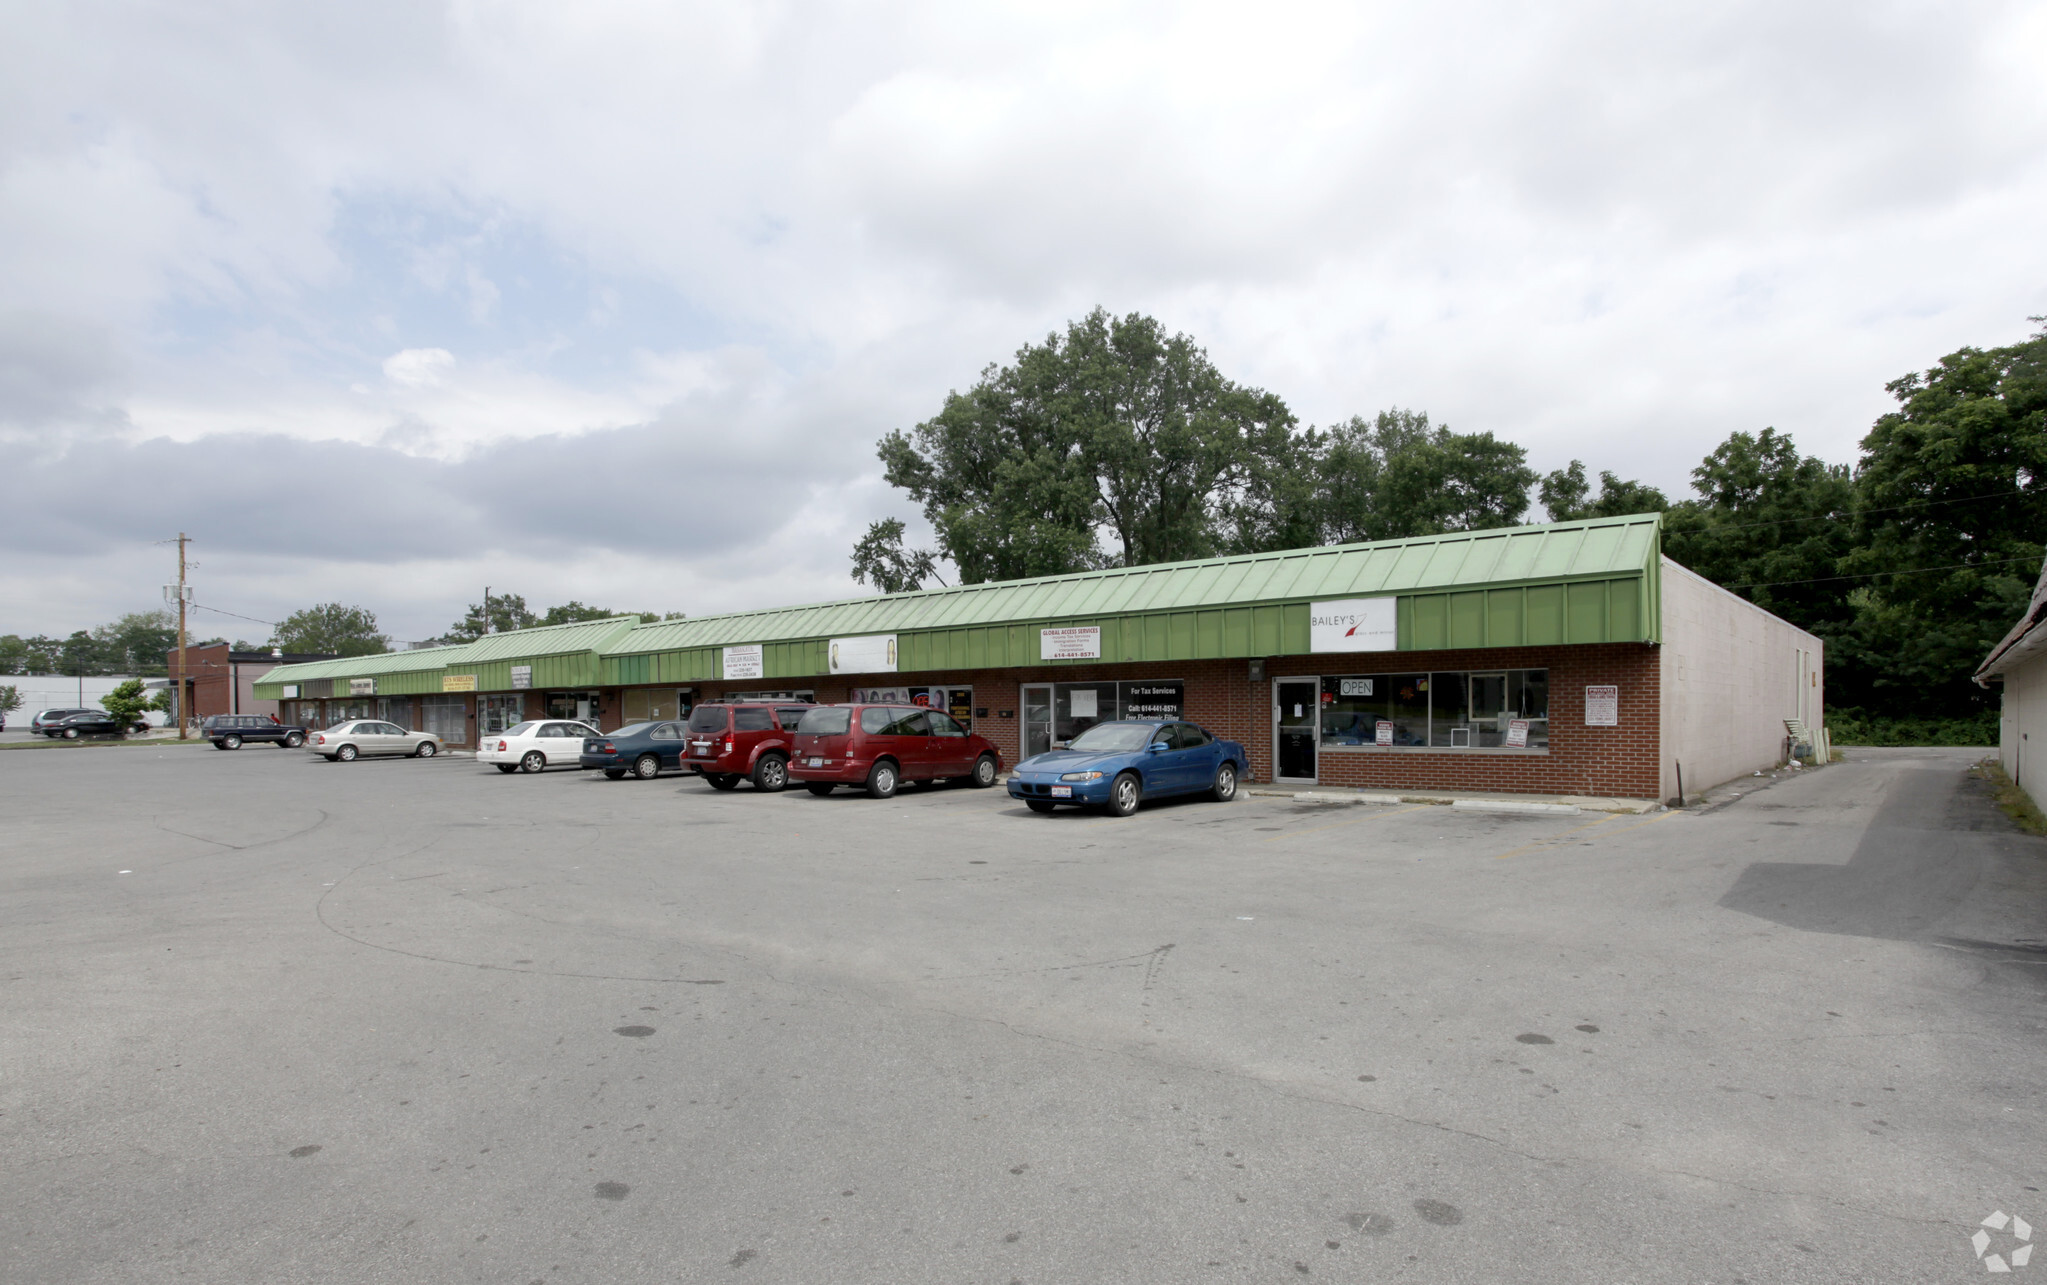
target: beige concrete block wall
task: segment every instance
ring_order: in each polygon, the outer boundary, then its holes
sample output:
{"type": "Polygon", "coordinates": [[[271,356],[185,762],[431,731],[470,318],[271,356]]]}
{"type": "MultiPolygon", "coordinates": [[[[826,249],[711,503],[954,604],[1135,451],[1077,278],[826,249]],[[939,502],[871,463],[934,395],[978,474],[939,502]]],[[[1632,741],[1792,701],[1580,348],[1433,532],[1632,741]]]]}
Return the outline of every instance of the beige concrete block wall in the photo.
{"type": "Polygon", "coordinates": [[[2047,797],[2047,739],[2047,656],[2040,656],[2018,664],[2004,674],[2000,728],[2000,758],[2007,774],[2037,801],[2047,797]],[[2041,745],[2033,746],[2031,737],[2041,736],[2041,745]]]}
{"type": "Polygon", "coordinates": [[[1662,562],[1661,766],[1662,794],[1667,800],[1677,794],[1676,764],[1682,763],[1686,796],[1775,765],[1782,754],[1786,718],[1797,718],[1815,730],[1823,724],[1824,696],[1823,646],[1821,640],[1665,558],[1662,562]]]}

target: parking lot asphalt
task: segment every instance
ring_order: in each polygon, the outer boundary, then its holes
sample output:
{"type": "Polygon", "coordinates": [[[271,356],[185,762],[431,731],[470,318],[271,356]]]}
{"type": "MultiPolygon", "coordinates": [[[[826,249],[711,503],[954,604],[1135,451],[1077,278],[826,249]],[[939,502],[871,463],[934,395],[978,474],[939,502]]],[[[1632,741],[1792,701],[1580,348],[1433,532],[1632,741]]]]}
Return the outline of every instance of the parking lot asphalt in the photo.
{"type": "Polygon", "coordinates": [[[1427,806],[1323,807],[1276,798],[1156,803],[1131,818],[1029,814],[997,790],[909,790],[889,802],[564,773],[504,776],[464,758],[327,763],[298,752],[0,755],[0,1280],[45,1282],[398,1281],[557,1282],[1962,1281],[1985,1273],[1968,1237],[1996,1209],[2046,1226],[2047,843],[2014,833],[1968,775],[1969,751],[1870,751],[1711,811],[1638,816],[1510,816],[1427,806]]]}

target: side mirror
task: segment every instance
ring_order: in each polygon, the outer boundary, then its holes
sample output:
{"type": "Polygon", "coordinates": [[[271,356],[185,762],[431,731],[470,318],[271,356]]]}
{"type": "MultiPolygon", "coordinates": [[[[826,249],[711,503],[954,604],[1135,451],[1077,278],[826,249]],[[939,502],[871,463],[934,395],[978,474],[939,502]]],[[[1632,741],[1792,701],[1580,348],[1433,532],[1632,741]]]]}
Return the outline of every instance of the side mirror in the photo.
{"type": "Polygon", "coordinates": [[[1160,741],[1154,741],[1148,747],[1148,751],[1155,754],[1166,750],[1170,748],[1166,742],[1160,741]]]}

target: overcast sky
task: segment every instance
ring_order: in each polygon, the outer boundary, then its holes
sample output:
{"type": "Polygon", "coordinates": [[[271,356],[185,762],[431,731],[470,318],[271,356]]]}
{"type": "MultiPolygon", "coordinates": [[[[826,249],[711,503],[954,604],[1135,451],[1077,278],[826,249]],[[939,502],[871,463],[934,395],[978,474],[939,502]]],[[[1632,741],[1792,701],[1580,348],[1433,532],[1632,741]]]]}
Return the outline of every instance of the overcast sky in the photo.
{"type": "MultiPolygon", "coordinates": [[[[2047,7],[1988,3],[1105,5],[258,4],[68,3],[11,6],[0,71],[0,632],[60,634],[160,604],[178,530],[193,534],[198,602],[268,621],[317,600],[365,604],[401,640],[438,634],[490,585],[540,606],[567,599],[695,614],[851,595],[847,550],[871,519],[918,514],[879,479],[875,439],[934,414],[946,393],[1092,307],[1147,312],[1202,342],[1227,377],[1279,393],[1308,424],[1399,406],[1524,444],[1541,470],[1575,458],[1684,493],[1689,469],[1732,430],[1778,426],[1809,451],[1844,463],[1888,400],[1882,385],[1960,346],[2017,342],[2047,301],[2047,7]]],[[[201,612],[198,630],[260,640],[264,626],[201,612]]]]}

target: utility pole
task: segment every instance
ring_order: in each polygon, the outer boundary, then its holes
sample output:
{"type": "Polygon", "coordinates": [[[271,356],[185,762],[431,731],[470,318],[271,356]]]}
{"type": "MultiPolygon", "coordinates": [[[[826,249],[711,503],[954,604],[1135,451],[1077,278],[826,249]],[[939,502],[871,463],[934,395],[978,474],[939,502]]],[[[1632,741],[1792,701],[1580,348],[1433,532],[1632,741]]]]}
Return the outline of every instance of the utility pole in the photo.
{"type": "Polygon", "coordinates": [[[178,537],[179,560],[178,601],[178,666],[176,708],[178,723],[178,737],[181,741],[187,739],[188,714],[187,710],[185,676],[187,660],[187,570],[186,547],[189,538],[182,531],[178,537]]]}
{"type": "Polygon", "coordinates": [[[483,615],[483,633],[488,634],[493,632],[490,610],[491,595],[489,586],[486,586],[484,594],[483,615]]]}

